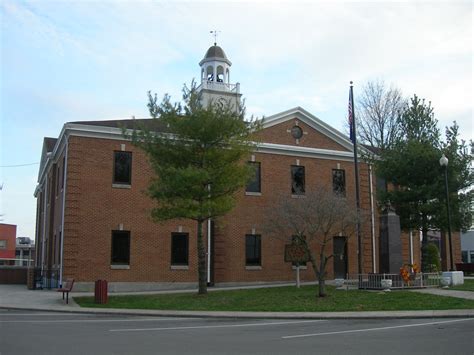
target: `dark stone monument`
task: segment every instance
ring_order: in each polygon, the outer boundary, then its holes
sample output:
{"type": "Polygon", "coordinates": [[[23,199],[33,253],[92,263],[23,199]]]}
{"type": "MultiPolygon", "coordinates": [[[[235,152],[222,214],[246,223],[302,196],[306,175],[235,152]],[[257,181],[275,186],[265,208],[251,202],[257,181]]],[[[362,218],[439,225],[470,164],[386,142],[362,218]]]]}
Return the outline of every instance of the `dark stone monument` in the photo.
{"type": "Polygon", "coordinates": [[[380,268],[380,273],[391,273],[398,274],[403,263],[402,254],[401,229],[400,228],[400,219],[389,202],[382,211],[382,214],[380,218],[380,241],[379,245],[380,249],[380,258],[379,262],[380,268]]]}

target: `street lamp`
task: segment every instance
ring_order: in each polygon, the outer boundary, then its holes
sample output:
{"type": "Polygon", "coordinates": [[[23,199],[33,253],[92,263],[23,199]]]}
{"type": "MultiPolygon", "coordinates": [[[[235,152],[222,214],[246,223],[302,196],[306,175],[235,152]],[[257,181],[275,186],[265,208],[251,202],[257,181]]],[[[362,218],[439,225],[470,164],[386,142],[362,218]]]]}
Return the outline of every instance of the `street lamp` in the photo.
{"type": "Polygon", "coordinates": [[[450,258],[450,271],[455,271],[454,264],[452,246],[451,224],[451,219],[450,206],[449,199],[448,178],[447,170],[448,168],[448,163],[449,161],[447,157],[443,154],[439,161],[440,165],[445,168],[445,185],[446,197],[446,201],[448,220],[448,236],[449,240],[450,258]]]}

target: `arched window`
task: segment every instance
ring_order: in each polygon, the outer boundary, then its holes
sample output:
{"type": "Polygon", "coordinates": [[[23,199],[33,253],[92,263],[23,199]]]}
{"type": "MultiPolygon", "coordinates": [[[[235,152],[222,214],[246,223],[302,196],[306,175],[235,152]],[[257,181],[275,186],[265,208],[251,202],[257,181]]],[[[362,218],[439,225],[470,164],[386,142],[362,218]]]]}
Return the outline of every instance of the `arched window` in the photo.
{"type": "Polygon", "coordinates": [[[208,66],[206,70],[207,72],[207,80],[210,81],[214,81],[214,71],[212,66],[208,66]]]}
{"type": "Polygon", "coordinates": [[[224,68],[222,66],[218,66],[217,69],[217,82],[219,82],[223,83],[224,81],[224,68]]]}

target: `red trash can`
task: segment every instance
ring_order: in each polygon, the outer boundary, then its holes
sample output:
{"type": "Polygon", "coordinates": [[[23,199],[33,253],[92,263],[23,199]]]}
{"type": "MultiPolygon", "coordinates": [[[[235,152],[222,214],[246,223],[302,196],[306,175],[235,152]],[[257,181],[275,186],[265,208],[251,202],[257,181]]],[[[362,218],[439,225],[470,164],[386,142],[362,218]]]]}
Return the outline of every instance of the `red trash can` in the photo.
{"type": "Polygon", "coordinates": [[[108,301],[108,284],[106,280],[97,280],[95,283],[95,303],[98,304],[106,304],[108,301]]]}

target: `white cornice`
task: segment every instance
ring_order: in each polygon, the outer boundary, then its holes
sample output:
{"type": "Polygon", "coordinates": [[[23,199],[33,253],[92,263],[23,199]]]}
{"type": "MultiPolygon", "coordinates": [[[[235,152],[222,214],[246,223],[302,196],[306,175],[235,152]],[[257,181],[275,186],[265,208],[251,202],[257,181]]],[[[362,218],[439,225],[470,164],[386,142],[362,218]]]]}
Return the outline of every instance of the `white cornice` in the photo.
{"type": "MultiPolygon", "coordinates": [[[[93,138],[116,139],[120,139],[125,140],[122,129],[114,127],[108,127],[82,124],[66,123],[64,128],[68,131],[69,135],[89,137],[93,138]]],[[[131,133],[134,131],[129,129],[125,133],[131,133]]]]}
{"type": "Polygon", "coordinates": [[[38,184],[41,185],[44,178],[46,172],[51,164],[58,161],[60,155],[65,146],[64,142],[67,134],[66,127],[67,124],[65,124],[62,129],[53,149],[51,152],[47,152],[45,156],[45,162],[42,166],[41,164],[38,176],[38,184]]]}
{"type": "MultiPolygon", "coordinates": [[[[310,126],[333,139],[344,147],[349,151],[343,151],[277,144],[271,143],[258,143],[257,152],[262,153],[325,159],[353,161],[352,143],[339,132],[323,122],[300,107],[297,107],[266,118],[263,125],[266,128],[296,117],[310,126]]],[[[46,158],[46,162],[39,171],[38,182],[40,186],[45,174],[51,164],[57,161],[65,145],[66,137],[73,136],[104,139],[127,140],[124,136],[122,129],[113,127],[108,127],[92,125],[71,123],[66,123],[63,127],[54,147],[50,155],[46,158]]],[[[125,133],[131,133],[134,131],[129,129],[125,133]]]]}
{"type": "MultiPolygon", "coordinates": [[[[265,153],[285,155],[292,155],[299,156],[314,157],[326,159],[332,159],[353,160],[353,153],[349,151],[341,151],[298,146],[294,146],[270,143],[260,143],[257,148],[258,152],[265,153]]],[[[68,124],[65,125],[68,135],[94,138],[109,139],[115,139],[126,140],[121,129],[109,127],[95,126],[90,126],[82,124],[68,124]]],[[[132,133],[132,130],[127,130],[127,133],[132,133]]]]}
{"type": "MultiPolygon", "coordinates": [[[[342,146],[350,152],[353,152],[353,145],[352,141],[342,133],[329,125],[303,108],[298,106],[298,107],[293,108],[276,114],[265,118],[263,124],[263,129],[268,128],[292,119],[296,118],[300,121],[305,123],[342,146]]],[[[358,148],[366,151],[366,149],[358,145],[358,148]]]]}
{"type": "Polygon", "coordinates": [[[262,153],[283,155],[304,157],[335,160],[353,161],[353,153],[348,151],[343,151],[323,149],[306,147],[285,145],[269,143],[260,143],[257,148],[257,152],[262,153]]]}
{"type": "MultiPolygon", "coordinates": [[[[78,136],[94,138],[111,139],[120,139],[125,140],[122,130],[119,128],[99,126],[83,124],[66,123],[64,124],[59,136],[53,149],[46,158],[46,161],[40,169],[38,177],[38,183],[41,184],[45,174],[50,164],[57,161],[65,145],[65,138],[68,136],[78,136]]],[[[127,133],[131,133],[133,130],[127,130],[127,133]]]]}

